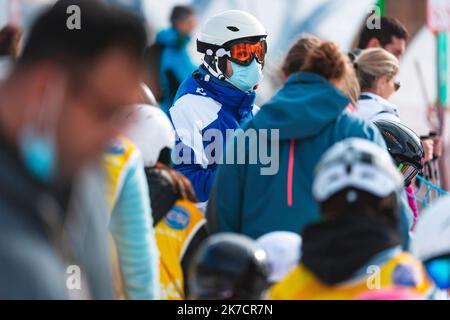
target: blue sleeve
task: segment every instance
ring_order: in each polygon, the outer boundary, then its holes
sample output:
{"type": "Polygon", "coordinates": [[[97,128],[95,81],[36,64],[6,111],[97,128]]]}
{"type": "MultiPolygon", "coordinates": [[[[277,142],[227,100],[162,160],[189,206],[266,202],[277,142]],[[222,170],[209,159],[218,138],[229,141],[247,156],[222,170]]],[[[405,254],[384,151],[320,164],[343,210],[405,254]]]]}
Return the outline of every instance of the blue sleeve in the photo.
{"type": "Polygon", "coordinates": [[[204,202],[208,200],[211,188],[214,180],[215,174],[215,168],[209,168],[211,167],[204,168],[200,165],[196,164],[191,164],[187,165],[175,165],[174,169],[181,173],[189,179],[192,184],[199,202],[204,202]]]}
{"type": "Polygon", "coordinates": [[[134,165],[128,172],[124,180],[124,184],[116,205],[113,210],[111,218],[110,226],[117,248],[124,286],[124,290],[127,297],[131,299],[159,299],[159,255],[154,234],[152,220],[148,187],[141,158],[134,165]]]}

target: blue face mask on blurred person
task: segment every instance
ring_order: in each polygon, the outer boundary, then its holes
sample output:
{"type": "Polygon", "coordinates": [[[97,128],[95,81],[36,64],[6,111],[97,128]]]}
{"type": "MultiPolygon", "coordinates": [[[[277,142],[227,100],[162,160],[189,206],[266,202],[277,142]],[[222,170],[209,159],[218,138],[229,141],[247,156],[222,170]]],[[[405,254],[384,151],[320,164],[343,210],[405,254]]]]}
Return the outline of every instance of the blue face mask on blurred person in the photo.
{"type": "Polygon", "coordinates": [[[239,89],[243,91],[247,91],[251,90],[258,84],[259,84],[262,78],[262,65],[255,60],[257,59],[253,59],[253,61],[250,65],[246,66],[242,66],[233,62],[231,62],[232,67],[233,71],[233,75],[228,79],[229,82],[239,89]]]}
{"type": "Polygon", "coordinates": [[[65,82],[63,78],[59,81],[55,81],[54,84],[48,85],[42,101],[39,106],[35,105],[29,107],[27,111],[37,113],[26,123],[25,123],[18,138],[18,144],[20,155],[25,166],[29,173],[43,183],[48,183],[52,181],[56,175],[57,167],[56,125],[65,91],[65,82]],[[40,122],[43,126],[37,126],[40,122]]]}
{"type": "Polygon", "coordinates": [[[44,183],[49,183],[54,177],[56,169],[56,148],[54,140],[54,137],[49,134],[41,134],[36,131],[31,124],[27,124],[23,130],[19,138],[19,147],[23,162],[28,171],[37,179],[44,183]]]}
{"type": "Polygon", "coordinates": [[[438,258],[434,259],[425,263],[425,267],[430,277],[435,283],[438,288],[444,290],[450,289],[450,256],[446,256],[448,257],[438,258]]]}

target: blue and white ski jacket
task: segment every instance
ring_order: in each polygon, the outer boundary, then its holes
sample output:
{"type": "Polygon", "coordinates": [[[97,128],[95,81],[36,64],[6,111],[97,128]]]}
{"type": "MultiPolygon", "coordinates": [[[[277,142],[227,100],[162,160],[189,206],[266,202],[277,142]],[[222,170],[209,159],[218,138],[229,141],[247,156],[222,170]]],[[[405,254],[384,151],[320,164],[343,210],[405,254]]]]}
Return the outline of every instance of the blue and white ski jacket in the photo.
{"type": "Polygon", "coordinates": [[[186,176],[192,183],[198,199],[201,203],[207,201],[214,177],[216,166],[216,161],[221,158],[221,151],[212,146],[220,145],[224,149],[229,128],[235,130],[252,118],[259,108],[254,106],[255,92],[251,91],[245,92],[238,89],[228,82],[219,80],[213,76],[202,67],[201,67],[182,83],[176,95],[174,104],[169,110],[169,115],[176,131],[177,138],[174,156],[174,168],[186,176]],[[216,140],[219,131],[223,141],[216,140]],[[208,147],[213,141],[215,144],[208,147]]]}

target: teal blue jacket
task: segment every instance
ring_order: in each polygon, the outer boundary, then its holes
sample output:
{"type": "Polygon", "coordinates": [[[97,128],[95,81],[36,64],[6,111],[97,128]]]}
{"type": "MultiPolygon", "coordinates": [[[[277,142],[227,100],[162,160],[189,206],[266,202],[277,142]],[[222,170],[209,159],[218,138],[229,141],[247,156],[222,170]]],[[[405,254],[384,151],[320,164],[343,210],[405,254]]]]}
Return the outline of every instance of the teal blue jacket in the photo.
{"type": "MultiPolygon", "coordinates": [[[[238,232],[256,238],[268,232],[280,230],[300,232],[305,225],[320,220],[319,207],[313,197],[312,188],[315,167],[326,150],[337,142],[350,137],[357,137],[371,140],[386,149],[384,141],[378,130],[370,123],[349,113],[345,110],[351,101],[344,94],[324,78],[314,73],[300,72],[291,75],[280,90],[269,102],[262,106],[258,114],[245,125],[244,129],[279,129],[278,173],[271,175],[261,175],[261,168],[268,167],[259,161],[255,164],[230,164],[226,163],[219,166],[209,201],[207,213],[208,227],[211,232],[238,232]]],[[[250,142],[245,145],[246,160],[249,160],[249,150],[256,147],[255,143],[250,142]]],[[[269,141],[273,135],[268,134],[263,142],[260,135],[258,143],[269,141]]],[[[234,156],[243,150],[237,150],[238,143],[234,143],[234,156]]],[[[227,152],[231,151],[232,145],[228,145],[227,152]]]]}

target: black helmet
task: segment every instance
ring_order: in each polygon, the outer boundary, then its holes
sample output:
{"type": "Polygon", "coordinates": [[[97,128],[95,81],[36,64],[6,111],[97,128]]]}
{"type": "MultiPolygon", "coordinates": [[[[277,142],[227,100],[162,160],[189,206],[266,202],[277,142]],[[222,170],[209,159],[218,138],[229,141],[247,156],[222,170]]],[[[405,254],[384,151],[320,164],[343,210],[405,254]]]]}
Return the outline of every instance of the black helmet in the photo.
{"type": "Polygon", "coordinates": [[[423,168],[422,161],[424,154],[424,150],[419,137],[410,129],[404,125],[398,122],[385,120],[378,120],[373,123],[378,127],[386,143],[388,150],[402,174],[403,174],[405,186],[408,186],[412,180],[423,168]]]}
{"type": "Polygon", "coordinates": [[[222,233],[213,235],[202,244],[191,264],[189,275],[189,286],[192,296],[197,299],[218,299],[222,300],[251,299],[261,299],[264,291],[267,287],[268,269],[268,265],[265,251],[254,241],[246,236],[230,233],[222,233]]]}

